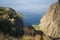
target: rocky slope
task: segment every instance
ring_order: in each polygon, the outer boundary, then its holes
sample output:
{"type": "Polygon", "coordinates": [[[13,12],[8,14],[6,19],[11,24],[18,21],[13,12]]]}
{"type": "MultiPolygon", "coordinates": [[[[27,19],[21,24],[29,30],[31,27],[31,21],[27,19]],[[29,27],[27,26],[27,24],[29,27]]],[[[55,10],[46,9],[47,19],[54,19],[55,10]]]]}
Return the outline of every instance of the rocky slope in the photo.
{"type": "Polygon", "coordinates": [[[34,28],[27,26],[26,26],[22,29],[24,29],[24,35],[22,36],[13,37],[15,36],[9,36],[9,34],[4,35],[1,31],[0,35],[0,40],[51,40],[51,39],[44,35],[41,31],[37,30],[34,30],[34,28]]]}
{"type": "Polygon", "coordinates": [[[40,29],[46,36],[54,38],[60,38],[60,4],[56,3],[55,3],[51,5],[46,15],[44,16],[43,17],[40,21],[41,22],[40,27],[40,29]]]}

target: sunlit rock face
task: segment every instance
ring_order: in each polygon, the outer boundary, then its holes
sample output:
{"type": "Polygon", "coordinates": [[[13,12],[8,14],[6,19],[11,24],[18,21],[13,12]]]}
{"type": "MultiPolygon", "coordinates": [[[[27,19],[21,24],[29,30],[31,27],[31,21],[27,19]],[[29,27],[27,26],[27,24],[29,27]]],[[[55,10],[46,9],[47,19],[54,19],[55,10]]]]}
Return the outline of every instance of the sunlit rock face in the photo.
{"type": "Polygon", "coordinates": [[[16,36],[24,34],[23,33],[23,25],[24,27],[23,23],[23,19],[22,15],[21,15],[17,12],[11,8],[7,7],[0,7],[0,31],[4,33],[5,34],[6,34],[9,33],[7,34],[14,36],[12,35],[16,36]]]}
{"type": "Polygon", "coordinates": [[[51,36],[50,37],[56,38],[60,37],[60,5],[57,3],[55,3],[51,5],[46,15],[44,16],[43,17],[40,21],[41,22],[40,26],[40,30],[44,32],[43,33],[47,36],[51,36]]]}

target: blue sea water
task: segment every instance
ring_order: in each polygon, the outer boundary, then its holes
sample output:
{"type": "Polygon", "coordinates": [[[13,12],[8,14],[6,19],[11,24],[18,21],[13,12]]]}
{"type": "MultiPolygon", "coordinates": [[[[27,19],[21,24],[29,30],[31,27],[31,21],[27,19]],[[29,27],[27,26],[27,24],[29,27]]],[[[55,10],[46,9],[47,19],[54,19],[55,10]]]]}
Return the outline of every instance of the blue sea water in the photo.
{"type": "Polygon", "coordinates": [[[24,19],[23,20],[25,25],[30,25],[28,26],[34,25],[38,25],[40,23],[40,19],[44,16],[46,12],[45,11],[37,12],[30,12],[24,11],[26,12],[23,12],[24,19]]]}

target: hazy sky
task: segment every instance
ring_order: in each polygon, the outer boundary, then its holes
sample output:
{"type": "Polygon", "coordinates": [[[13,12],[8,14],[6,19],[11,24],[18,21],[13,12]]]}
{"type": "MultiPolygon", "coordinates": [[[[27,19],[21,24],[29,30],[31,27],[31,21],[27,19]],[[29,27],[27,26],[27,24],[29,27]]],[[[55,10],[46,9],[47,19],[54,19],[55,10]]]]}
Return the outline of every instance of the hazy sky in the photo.
{"type": "Polygon", "coordinates": [[[51,4],[57,1],[58,0],[0,0],[0,6],[12,7],[13,8],[16,10],[21,11],[25,11],[23,10],[28,11],[40,11],[40,10],[48,8],[51,4]]]}

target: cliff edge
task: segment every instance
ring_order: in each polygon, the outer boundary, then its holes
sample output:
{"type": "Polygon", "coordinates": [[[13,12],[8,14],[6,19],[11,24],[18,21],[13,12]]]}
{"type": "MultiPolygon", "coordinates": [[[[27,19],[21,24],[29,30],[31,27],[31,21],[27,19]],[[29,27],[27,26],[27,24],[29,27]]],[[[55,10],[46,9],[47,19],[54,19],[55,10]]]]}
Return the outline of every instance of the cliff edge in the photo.
{"type": "Polygon", "coordinates": [[[54,38],[60,38],[60,5],[57,3],[52,4],[49,8],[48,11],[44,17],[43,15],[43,18],[39,21],[41,22],[40,25],[40,30],[47,36],[54,38]]]}

